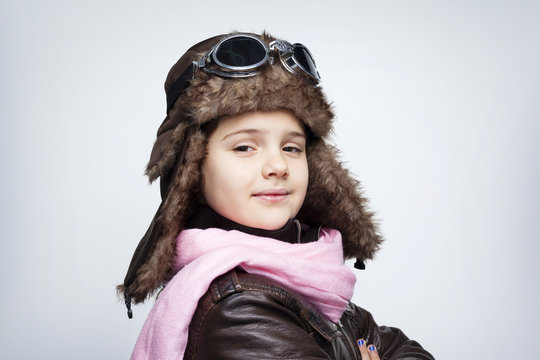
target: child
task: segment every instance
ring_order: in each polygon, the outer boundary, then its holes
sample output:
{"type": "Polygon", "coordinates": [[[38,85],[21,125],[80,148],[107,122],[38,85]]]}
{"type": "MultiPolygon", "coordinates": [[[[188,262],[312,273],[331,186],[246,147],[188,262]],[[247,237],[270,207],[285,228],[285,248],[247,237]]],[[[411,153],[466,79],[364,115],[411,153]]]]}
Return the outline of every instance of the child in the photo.
{"type": "Polygon", "coordinates": [[[357,183],[339,163],[335,149],[326,142],[334,117],[330,106],[318,84],[320,80],[312,55],[303,45],[277,40],[265,33],[261,35],[234,33],[210,38],[190,48],[170,70],[165,86],[167,97],[167,116],[159,129],[147,171],[151,182],[160,177],[162,202],[149,228],[136,249],[123,285],[119,285],[131,318],[131,300],[140,303],[161,288],[155,304],[144,325],[132,355],[132,359],[391,359],[433,359],[419,344],[408,339],[399,329],[377,326],[369,313],[350,302],[355,282],[355,275],[343,262],[343,258],[358,258],[355,267],[363,268],[363,260],[372,258],[382,241],[357,183]]]}

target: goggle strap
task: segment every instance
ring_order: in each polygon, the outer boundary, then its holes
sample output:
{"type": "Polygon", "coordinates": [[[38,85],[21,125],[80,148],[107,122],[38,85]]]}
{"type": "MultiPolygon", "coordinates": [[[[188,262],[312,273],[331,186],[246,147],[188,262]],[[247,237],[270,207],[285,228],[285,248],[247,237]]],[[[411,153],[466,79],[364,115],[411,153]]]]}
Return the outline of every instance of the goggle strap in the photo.
{"type": "Polygon", "coordinates": [[[167,115],[174,105],[176,101],[180,95],[189,85],[189,83],[193,76],[195,64],[188,67],[173,84],[167,93],[167,107],[166,111],[167,115]]]}
{"type": "Polygon", "coordinates": [[[217,69],[213,69],[203,68],[203,71],[216,75],[223,77],[230,78],[243,78],[252,77],[258,74],[259,72],[255,70],[251,71],[244,71],[230,72],[222,71],[217,69]]]}

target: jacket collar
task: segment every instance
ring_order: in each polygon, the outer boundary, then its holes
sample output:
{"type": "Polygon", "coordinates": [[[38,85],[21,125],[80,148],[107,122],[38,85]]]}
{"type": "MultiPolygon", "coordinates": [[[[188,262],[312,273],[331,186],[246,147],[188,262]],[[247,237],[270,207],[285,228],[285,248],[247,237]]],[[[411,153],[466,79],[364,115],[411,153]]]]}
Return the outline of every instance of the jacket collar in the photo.
{"type": "Polygon", "coordinates": [[[291,218],[287,222],[282,228],[275,230],[267,230],[245,226],[230,220],[222,216],[209,207],[201,204],[197,209],[192,217],[188,221],[185,227],[186,229],[193,228],[205,229],[210,228],[218,228],[229,231],[234,230],[257,236],[266,237],[290,243],[306,243],[318,240],[320,226],[310,226],[300,223],[297,219],[291,218]]]}

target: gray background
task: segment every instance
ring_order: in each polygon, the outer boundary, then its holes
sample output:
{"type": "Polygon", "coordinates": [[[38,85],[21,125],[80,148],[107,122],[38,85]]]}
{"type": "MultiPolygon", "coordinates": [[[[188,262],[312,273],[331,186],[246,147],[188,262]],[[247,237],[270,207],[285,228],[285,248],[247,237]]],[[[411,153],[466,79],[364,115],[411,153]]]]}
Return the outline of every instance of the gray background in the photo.
{"type": "Polygon", "coordinates": [[[151,304],[135,307],[135,319],[127,320],[123,304],[115,297],[114,285],[121,282],[133,251],[159,204],[159,185],[149,186],[143,174],[158,126],[164,117],[165,101],[162,85],[169,68],[189,46],[207,37],[235,29],[259,32],[266,29],[278,37],[306,44],[315,55],[326,93],[334,103],[337,115],[335,140],[348,167],[361,179],[387,241],[366,272],[358,272],[354,302],[370,310],[380,324],[398,326],[440,358],[536,358],[539,313],[539,183],[540,91],[538,1],[272,1],[255,5],[251,2],[111,1],[55,1],[3,1],[0,8],[1,44],[1,252],[0,357],[6,359],[127,359],[151,304]]]}

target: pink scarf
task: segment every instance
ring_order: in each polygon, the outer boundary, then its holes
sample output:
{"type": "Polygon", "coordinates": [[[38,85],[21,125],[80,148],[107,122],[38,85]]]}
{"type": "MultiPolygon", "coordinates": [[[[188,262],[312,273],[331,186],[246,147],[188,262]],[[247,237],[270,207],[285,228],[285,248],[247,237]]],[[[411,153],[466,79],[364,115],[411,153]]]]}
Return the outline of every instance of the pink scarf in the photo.
{"type": "Polygon", "coordinates": [[[285,288],[289,288],[302,295],[333,322],[338,322],[353,293],[355,274],[343,263],[341,235],[337,230],[322,228],[319,241],[302,244],[292,244],[269,238],[255,236],[240,232],[211,228],[206,230],[196,229],[183,230],[177,238],[176,259],[172,269],[176,274],[169,282],[157,299],[141,331],[131,358],[132,360],[145,359],[182,359],[187,343],[189,325],[199,300],[207,291],[211,282],[217,277],[238,266],[249,273],[261,275],[274,280],[285,288]]]}

